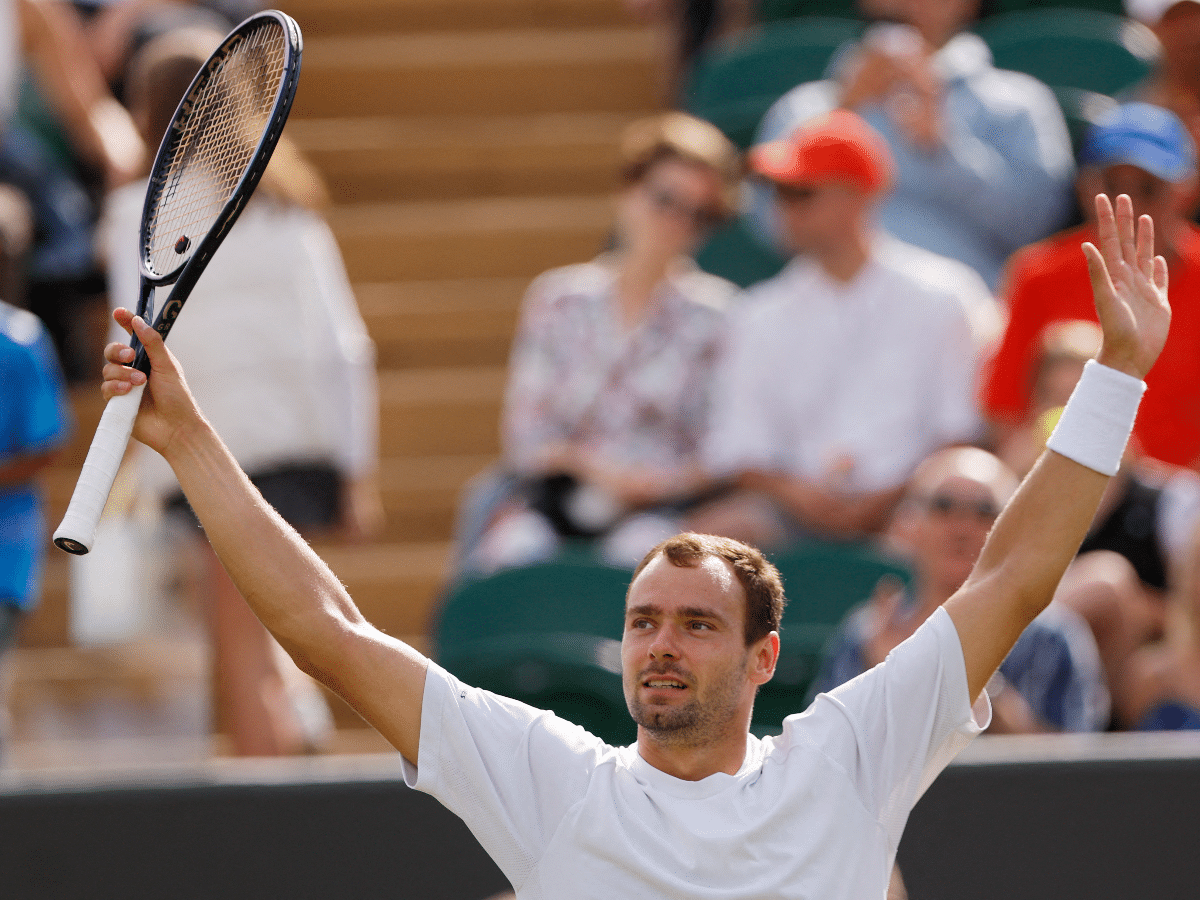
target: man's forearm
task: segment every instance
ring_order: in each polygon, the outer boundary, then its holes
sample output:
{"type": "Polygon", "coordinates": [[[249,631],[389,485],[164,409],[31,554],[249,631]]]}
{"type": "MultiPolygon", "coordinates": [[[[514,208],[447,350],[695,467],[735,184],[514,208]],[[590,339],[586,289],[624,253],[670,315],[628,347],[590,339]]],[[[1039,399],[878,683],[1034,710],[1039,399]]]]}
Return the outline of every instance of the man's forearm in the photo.
{"type": "Polygon", "coordinates": [[[195,425],[179,432],[164,455],[173,468],[212,545],[248,604],[287,650],[306,659],[318,652],[338,623],[362,623],[361,615],[334,574],[291,527],[266,503],[206,421],[198,420],[195,425]]]}

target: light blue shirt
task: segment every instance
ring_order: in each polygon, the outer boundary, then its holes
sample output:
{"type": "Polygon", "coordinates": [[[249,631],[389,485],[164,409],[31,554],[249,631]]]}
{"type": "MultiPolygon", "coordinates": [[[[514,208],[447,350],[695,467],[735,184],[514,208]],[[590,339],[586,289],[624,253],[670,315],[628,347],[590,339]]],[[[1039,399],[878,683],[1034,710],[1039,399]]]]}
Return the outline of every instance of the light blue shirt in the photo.
{"type": "MultiPolygon", "coordinates": [[[[944,83],[943,146],[935,152],[913,145],[878,103],[856,110],[886,138],[894,156],[896,175],[891,196],[881,205],[880,224],[899,239],[974,267],[994,291],[1005,261],[1012,251],[1061,229],[1070,210],[1074,163],[1069,133],[1053,92],[1041,82],[1026,74],[994,68],[989,47],[974,33],[959,33],[934,56],[934,64],[944,83]]],[[[765,114],[756,143],[781,138],[805,121],[837,106],[838,86],[833,79],[803,84],[781,97],[765,114]]],[[[758,234],[779,235],[768,190],[757,188],[752,212],[758,234]]],[[[834,74],[853,56],[856,44],[837,53],[829,71],[834,74]]]]}

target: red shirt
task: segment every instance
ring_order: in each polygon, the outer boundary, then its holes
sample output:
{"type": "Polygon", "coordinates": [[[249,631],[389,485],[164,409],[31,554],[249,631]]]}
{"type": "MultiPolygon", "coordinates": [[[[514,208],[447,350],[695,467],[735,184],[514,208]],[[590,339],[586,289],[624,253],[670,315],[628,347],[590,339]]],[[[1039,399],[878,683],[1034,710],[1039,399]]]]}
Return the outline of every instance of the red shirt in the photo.
{"type": "MultiPolygon", "coordinates": [[[[1097,321],[1085,259],[1079,246],[1086,240],[1096,241],[1090,226],[1079,227],[1022,249],[1011,258],[1007,283],[1008,327],[985,373],[981,399],[985,411],[996,420],[1018,421],[1027,413],[1037,348],[1042,330],[1053,322],[1072,319],[1097,321]]],[[[1134,429],[1145,455],[1175,465],[1192,466],[1200,459],[1200,231],[1188,224],[1178,245],[1179,255],[1169,263],[1169,297],[1172,307],[1171,329],[1164,351],[1146,379],[1148,386],[1134,429]]]]}

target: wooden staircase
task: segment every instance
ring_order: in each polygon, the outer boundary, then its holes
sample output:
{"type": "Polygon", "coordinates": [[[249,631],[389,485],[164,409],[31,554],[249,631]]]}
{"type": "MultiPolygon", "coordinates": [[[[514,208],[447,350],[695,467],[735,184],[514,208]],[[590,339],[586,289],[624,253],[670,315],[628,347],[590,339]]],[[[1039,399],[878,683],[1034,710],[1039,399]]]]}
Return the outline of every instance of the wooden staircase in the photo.
{"type": "MultiPolygon", "coordinates": [[[[382,469],[388,528],[377,542],[357,546],[324,543],[318,549],[348,586],[366,615],[381,628],[426,649],[429,619],[447,574],[454,509],[463,483],[495,458],[507,353],[522,293],[531,277],[548,268],[589,258],[602,247],[610,222],[616,138],[625,123],[656,108],[657,48],[651,33],[629,19],[620,0],[281,0],[279,6],[299,20],[305,36],[303,73],[288,131],[328,178],[335,205],[329,215],[380,357],[382,469]]],[[[66,559],[52,550],[44,601],[25,629],[16,680],[52,677],[36,654],[68,648],[66,559]]],[[[55,523],[66,502],[100,409],[96,389],[75,391],[80,437],[48,478],[55,523]]],[[[134,677],[145,681],[150,654],[141,652],[134,677]]],[[[178,678],[178,665],[164,663],[164,674],[178,678]]]]}

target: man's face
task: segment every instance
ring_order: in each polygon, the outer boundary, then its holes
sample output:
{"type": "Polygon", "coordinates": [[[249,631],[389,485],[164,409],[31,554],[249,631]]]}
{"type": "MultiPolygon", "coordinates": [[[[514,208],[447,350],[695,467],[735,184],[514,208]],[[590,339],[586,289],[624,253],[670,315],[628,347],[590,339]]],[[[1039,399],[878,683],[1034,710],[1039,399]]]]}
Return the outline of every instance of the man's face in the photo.
{"type": "Polygon", "coordinates": [[[865,219],[868,200],[862,191],[848,184],[839,182],[797,184],[777,184],[774,188],[780,224],[789,250],[796,254],[810,252],[818,254],[839,249],[843,245],[853,242],[865,219]]]}
{"type": "Polygon", "coordinates": [[[769,651],[769,670],[763,678],[763,646],[771,646],[767,637],[748,648],[745,643],[745,593],[728,563],[716,557],[705,557],[694,567],[678,567],[661,555],[646,566],[631,586],[627,603],[622,652],[624,690],[629,711],[639,727],[661,742],[682,746],[698,746],[733,730],[745,731],[757,686],[768,679],[774,667],[774,654],[769,651]]]}
{"type": "Polygon", "coordinates": [[[932,47],[940,47],[948,40],[971,24],[978,16],[980,0],[860,0],[860,7],[866,15],[881,18],[902,21],[915,27],[932,47]]]}
{"type": "Polygon", "coordinates": [[[989,532],[1002,506],[1002,501],[995,487],[983,479],[964,473],[951,472],[918,487],[912,500],[916,507],[912,535],[915,562],[921,577],[942,586],[949,591],[957,590],[966,580],[981,552],[989,532]]]}
{"type": "MultiPolygon", "coordinates": [[[[1183,199],[1182,193],[1178,187],[1153,175],[1138,167],[1127,164],[1117,164],[1102,169],[1099,174],[1099,191],[1106,193],[1113,202],[1120,193],[1128,194],[1132,202],[1135,216],[1149,215],[1160,228],[1179,219],[1181,214],[1183,199]]],[[[1084,208],[1090,209],[1090,204],[1084,208]]]]}

